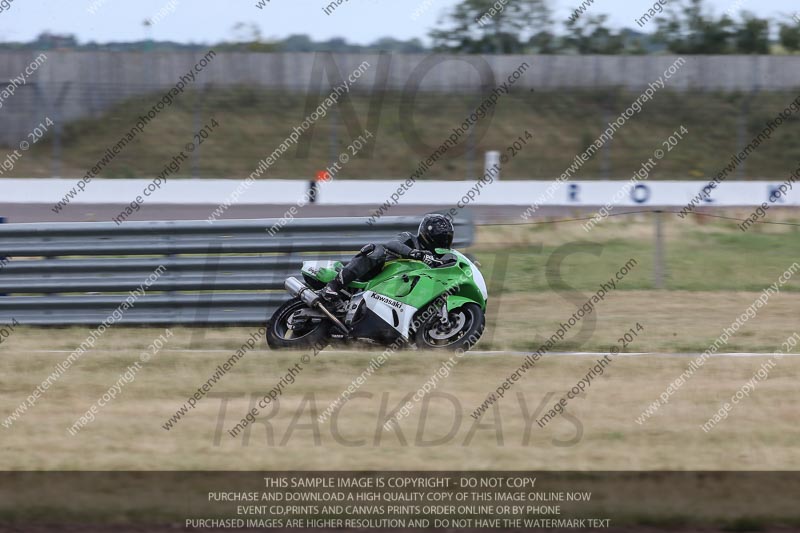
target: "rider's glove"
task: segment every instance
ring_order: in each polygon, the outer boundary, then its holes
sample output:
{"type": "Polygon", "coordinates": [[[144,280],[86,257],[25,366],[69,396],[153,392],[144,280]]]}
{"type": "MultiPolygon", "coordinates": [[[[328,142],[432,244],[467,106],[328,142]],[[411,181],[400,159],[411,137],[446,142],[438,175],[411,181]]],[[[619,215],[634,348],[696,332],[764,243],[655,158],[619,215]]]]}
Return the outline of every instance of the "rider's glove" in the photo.
{"type": "Polygon", "coordinates": [[[421,250],[413,250],[409,253],[409,257],[413,259],[422,261],[426,263],[426,265],[430,266],[434,265],[437,261],[433,254],[429,252],[421,250]]]}

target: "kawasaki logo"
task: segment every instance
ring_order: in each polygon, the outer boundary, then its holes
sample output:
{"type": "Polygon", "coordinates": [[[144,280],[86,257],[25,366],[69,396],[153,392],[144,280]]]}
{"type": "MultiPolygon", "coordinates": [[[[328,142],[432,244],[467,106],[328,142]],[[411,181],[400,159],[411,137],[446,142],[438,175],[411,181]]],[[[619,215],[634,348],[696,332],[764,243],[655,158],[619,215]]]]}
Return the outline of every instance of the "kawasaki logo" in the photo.
{"type": "Polygon", "coordinates": [[[392,306],[398,309],[402,309],[402,303],[383,296],[373,292],[371,295],[372,298],[392,306]]]}

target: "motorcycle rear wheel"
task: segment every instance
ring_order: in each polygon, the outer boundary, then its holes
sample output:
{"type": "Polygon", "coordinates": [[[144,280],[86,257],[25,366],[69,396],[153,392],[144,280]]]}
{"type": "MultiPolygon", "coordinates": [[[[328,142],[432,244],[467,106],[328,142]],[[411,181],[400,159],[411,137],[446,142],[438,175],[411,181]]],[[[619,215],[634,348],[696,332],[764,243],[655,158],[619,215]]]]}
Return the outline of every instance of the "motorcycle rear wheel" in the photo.
{"type": "Polygon", "coordinates": [[[272,349],[303,349],[314,347],[321,350],[330,343],[329,331],[332,325],[325,319],[309,319],[300,324],[290,327],[289,321],[294,313],[308,306],[298,298],[292,298],[280,306],[266,323],[266,339],[268,346],[272,349]]]}

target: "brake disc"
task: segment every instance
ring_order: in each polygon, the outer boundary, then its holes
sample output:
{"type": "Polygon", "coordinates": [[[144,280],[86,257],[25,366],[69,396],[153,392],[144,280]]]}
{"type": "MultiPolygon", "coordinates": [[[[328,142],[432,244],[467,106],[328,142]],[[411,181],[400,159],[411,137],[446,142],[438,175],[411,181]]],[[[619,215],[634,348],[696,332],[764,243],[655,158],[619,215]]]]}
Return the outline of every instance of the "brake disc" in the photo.
{"type": "Polygon", "coordinates": [[[459,313],[455,319],[451,316],[448,324],[443,328],[441,324],[437,323],[437,325],[428,332],[431,338],[437,340],[448,340],[455,333],[461,330],[466,322],[466,318],[464,313],[459,313]]]}

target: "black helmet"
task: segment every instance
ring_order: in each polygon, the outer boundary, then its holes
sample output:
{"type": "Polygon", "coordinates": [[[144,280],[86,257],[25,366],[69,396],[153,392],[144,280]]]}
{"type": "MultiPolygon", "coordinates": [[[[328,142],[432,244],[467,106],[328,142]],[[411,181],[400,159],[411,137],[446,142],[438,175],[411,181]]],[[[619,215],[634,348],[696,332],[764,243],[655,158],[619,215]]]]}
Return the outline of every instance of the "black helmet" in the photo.
{"type": "Polygon", "coordinates": [[[418,231],[418,237],[423,247],[432,252],[437,248],[449,249],[452,245],[454,234],[454,227],[450,219],[443,215],[439,214],[427,214],[421,221],[418,231]]]}

